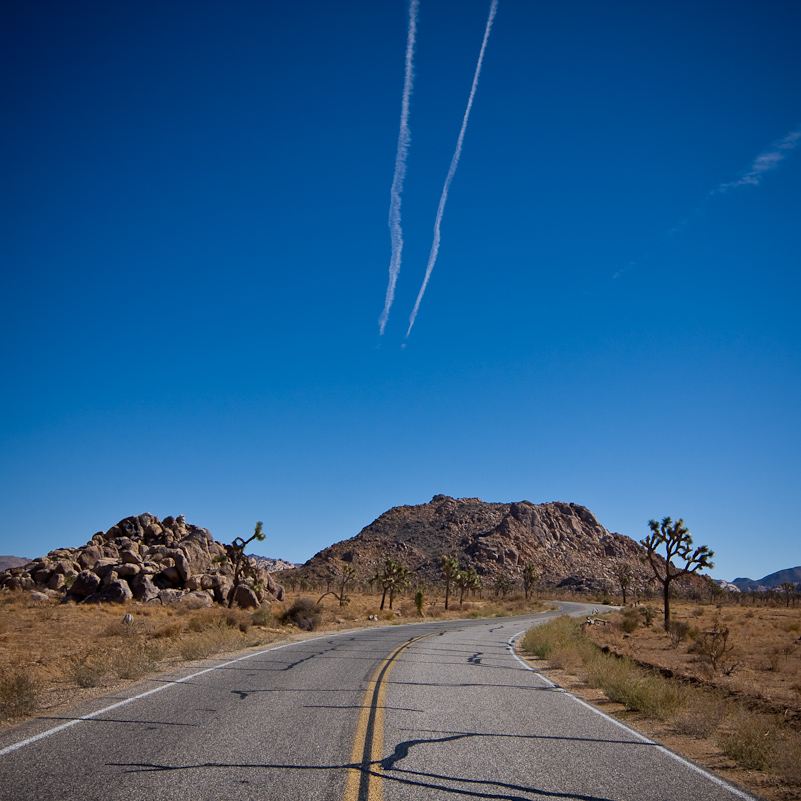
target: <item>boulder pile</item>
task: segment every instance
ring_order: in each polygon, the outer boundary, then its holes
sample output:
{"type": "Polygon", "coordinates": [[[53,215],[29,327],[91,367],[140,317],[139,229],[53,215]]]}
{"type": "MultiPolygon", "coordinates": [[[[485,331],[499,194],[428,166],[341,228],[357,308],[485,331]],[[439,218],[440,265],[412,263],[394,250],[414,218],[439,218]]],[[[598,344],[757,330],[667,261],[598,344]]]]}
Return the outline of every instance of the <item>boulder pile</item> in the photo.
{"type": "Polygon", "coordinates": [[[83,547],[57,549],[24,565],[12,568],[0,574],[0,588],[26,590],[83,604],[135,601],[146,604],[187,603],[196,606],[210,606],[214,603],[227,604],[232,597],[234,603],[244,608],[257,607],[264,602],[283,599],[284,591],[265,570],[254,565],[250,575],[235,588],[233,560],[237,555],[235,548],[215,541],[208,530],[186,523],[183,515],[160,520],[149,513],[123,519],[105,532],[99,532],[83,547]]]}

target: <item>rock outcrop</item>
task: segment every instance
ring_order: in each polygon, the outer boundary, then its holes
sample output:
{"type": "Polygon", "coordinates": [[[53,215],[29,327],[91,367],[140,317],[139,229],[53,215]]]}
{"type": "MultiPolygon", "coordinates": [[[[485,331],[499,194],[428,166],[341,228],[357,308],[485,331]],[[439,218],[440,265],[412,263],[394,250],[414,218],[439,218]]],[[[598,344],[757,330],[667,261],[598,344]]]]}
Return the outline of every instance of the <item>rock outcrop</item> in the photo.
{"type": "Polygon", "coordinates": [[[641,559],[645,549],[629,537],[607,531],[587,508],[576,504],[559,502],[536,504],[526,501],[514,503],[487,503],[475,498],[456,499],[438,494],[428,504],[393,507],[352,538],[326,548],[293,572],[297,579],[278,573],[279,580],[325,579],[344,562],[356,567],[362,579],[369,578],[388,556],[408,566],[418,577],[433,581],[441,580],[440,562],[442,555],[456,556],[462,569],[473,567],[483,578],[484,586],[501,572],[512,578],[521,576],[525,564],[535,564],[541,587],[566,587],[577,590],[616,591],[615,569],[621,561],[630,564],[633,576],[632,587],[644,587],[653,580],[652,571],[641,559]]]}
{"type": "Polygon", "coordinates": [[[286,570],[291,570],[299,565],[280,559],[276,559],[252,554],[247,556],[256,566],[270,573],[286,570]]]}
{"type": "MultiPolygon", "coordinates": [[[[233,548],[215,541],[208,530],[186,523],[183,516],[161,520],[149,513],[123,519],[107,531],[96,533],[84,547],[52,550],[48,555],[0,573],[0,587],[35,591],[81,603],[123,603],[130,600],[160,604],[180,602],[201,606],[227,602],[233,590],[233,548]]],[[[264,602],[283,599],[284,592],[265,569],[255,566],[255,577],[249,577],[238,587],[234,600],[241,606],[257,606],[264,602]]]]}

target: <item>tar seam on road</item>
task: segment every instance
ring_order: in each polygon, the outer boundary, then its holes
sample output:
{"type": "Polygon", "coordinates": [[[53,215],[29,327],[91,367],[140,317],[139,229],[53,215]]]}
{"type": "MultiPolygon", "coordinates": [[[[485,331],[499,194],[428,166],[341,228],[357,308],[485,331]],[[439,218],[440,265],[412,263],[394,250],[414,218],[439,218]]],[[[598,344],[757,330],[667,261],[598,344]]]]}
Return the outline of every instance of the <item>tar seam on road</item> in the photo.
{"type": "Polygon", "coordinates": [[[428,637],[435,636],[437,632],[412,639],[397,648],[381,662],[369,682],[364,698],[356,729],[350,762],[354,766],[349,768],[343,797],[344,801],[383,801],[381,760],[383,756],[384,713],[387,681],[399,655],[412,645],[428,637]]]}
{"type": "MultiPolygon", "coordinates": [[[[38,734],[4,748],[0,750],[0,757],[64,730],[81,722],[90,720],[101,715],[179,684],[185,683],[207,673],[224,668],[259,655],[294,645],[300,643],[285,643],[285,644],[258,651],[197,672],[183,678],[170,681],[164,684],[91,713],[68,721],[38,734]]],[[[305,644],[313,641],[338,636],[347,632],[340,632],[335,634],[299,641],[305,644]]]]}
{"type": "Polygon", "coordinates": [[[754,796],[739,789],[717,776],[709,772],[660,744],[646,737],[637,731],[578,697],[561,688],[538,672],[529,664],[518,656],[516,652],[516,642],[526,631],[521,631],[508,640],[509,651],[512,655],[525,669],[534,673],[539,678],[551,686],[558,689],[566,696],[589,710],[626,731],[643,742],[654,747],[659,751],[683,765],[708,779],[715,784],[728,791],[734,795],[747,801],[754,801],[754,796]]]}

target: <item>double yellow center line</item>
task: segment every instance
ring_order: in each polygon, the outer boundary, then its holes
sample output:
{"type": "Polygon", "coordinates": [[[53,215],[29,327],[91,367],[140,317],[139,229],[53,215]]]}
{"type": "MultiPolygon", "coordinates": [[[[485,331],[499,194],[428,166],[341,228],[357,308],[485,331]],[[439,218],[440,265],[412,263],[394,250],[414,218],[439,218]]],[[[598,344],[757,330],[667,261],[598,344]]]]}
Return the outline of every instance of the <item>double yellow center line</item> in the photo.
{"type": "Polygon", "coordinates": [[[354,766],[349,768],[345,788],[344,801],[383,801],[381,761],[383,754],[384,716],[387,682],[396,660],[402,652],[414,644],[428,637],[435,636],[433,633],[415,638],[401,645],[381,662],[368,684],[357,725],[350,762],[354,766]]]}

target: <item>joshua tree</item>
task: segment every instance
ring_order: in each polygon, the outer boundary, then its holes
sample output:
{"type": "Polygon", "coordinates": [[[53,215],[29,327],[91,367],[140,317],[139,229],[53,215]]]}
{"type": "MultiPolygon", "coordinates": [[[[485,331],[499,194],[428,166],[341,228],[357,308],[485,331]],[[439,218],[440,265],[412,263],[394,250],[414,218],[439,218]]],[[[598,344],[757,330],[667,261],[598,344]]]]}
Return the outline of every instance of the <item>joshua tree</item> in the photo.
{"type": "Polygon", "coordinates": [[[258,521],[255,527],[254,534],[245,541],[240,537],[235,538],[231,545],[227,547],[227,556],[223,555],[214,558],[214,562],[225,563],[230,559],[234,570],[233,583],[228,600],[228,608],[232,606],[237,588],[245,578],[250,577],[256,582],[260,581],[257,568],[253,565],[250,559],[244,552],[246,546],[254,540],[265,541],[265,536],[262,531],[263,522],[258,521]]]}
{"type": "Polygon", "coordinates": [[[524,588],[525,598],[528,599],[531,591],[536,583],[539,579],[539,575],[536,571],[536,568],[534,564],[529,562],[524,566],[522,575],[524,588]]]}
{"type": "Polygon", "coordinates": [[[349,599],[346,600],[345,592],[347,585],[354,580],[356,573],[356,568],[346,563],[341,566],[339,574],[339,582],[340,586],[339,601],[340,606],[343,606],[349,599]]]}
{"type": "Polygon", "coordinates": [[[784,592],[786,601],[786,605],[789,609],[791,598],[794,594],[796,590],[796,584],[792,582],[785,582],[780,585],[780,589],[784,592]]]}
{"type": "Polygon", "coordinates": [[[617,563],[613,569],[616,578],[621,590],[623,607],[626,605],[627,592],[633,578],[633,571],[631,566],[628,562],[622,561],[617,563]]]}
{"type": "Polygon", "coordinates": [[[496,578],[493,586],[496,597],[499,593],[504,599],[506,595],[514,586],[513,582],[508,575],[501,573],[496,578]]]}
{"type": "Polygon", "coordinates": [[[356,573],[356,568],[344,562],[339,568],[332,568],[331,573],[332,579],[326,578],[327,584],[326,592],[317,601],[318,606],[327,595],[332,594],[339,602],[340,607],[350,602],[351,599],[345,595],[345,590],[348,584],[352,582],[356,573]],[[339,593],[330,590],[330,582],[334,577],[339,585],[339,593]]]}
{"type": "Polygon", "coordinates": [[[456,576],[459,571],[458,560],[456,557],[448,557],[444,555],[441,558],[441,568],[445,578],[445,610],[449,609],[449,596],[451,583],[455,580],[456,576]]]}
{"type": "Polygon", "coordinates": [[[454,579],[455,584],[461,594],[459,600],[461,608],[463,604],[463,598],[466,590],[476,589],[481,585],[481,581],[475,569],[471,567],[466,570],[457,570],[454,579]]]}
{"type": "Polygon", "coordinates": [[[415,594],[415,605],[417,610],[421,617],[425,617],[424,608],[424,592],[422,588],[418,588],[415,594]]]}
{"type": "Polygon", "coordinates": [[[391,557],[387,557],[383,569],[377,573],[374,579],[378,581],[383,591],[380,609],[384,609],[387,594],[389,593],[389,608],[392,609],[393,600],[396,592],[403,589],[407,585],[410,569],[395,561],[391,557]]]}
{"type": "Polygon", "coordinates": [[[712,558],[715,554],[706,546],[700,546],[692,550],[693,541],[689,530],[685,527],[683,519],[679,519],[674,523],[669,516],[662,520],[661,524],[654,520],[648,521],[652,534],[640,542],[647,550],[646,557],[657,579],[663,586],[664,620],[665,631],[669,631],[670,623],[669,591],[671,583],[678,577],[694,573],[703,568],[713,568],[712,558]],[[665,549],[664,565],[660,565],[657,559],[657,550],[663,545],[665,549]],[[680,568],[673,564],[674,557],[684,561],[684,566],[680,568]]]}
{"type": "Polygon", "coordinates": [[[481,578],[472,567],[473,574],[470,588],[474,597],[477,592],[480,598],[484,596],[482,594],[483,586],[483,582],[481,578]]]}

